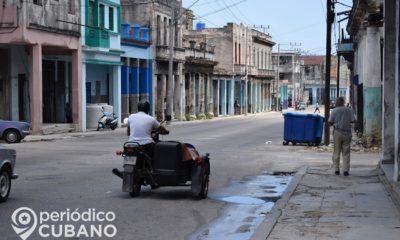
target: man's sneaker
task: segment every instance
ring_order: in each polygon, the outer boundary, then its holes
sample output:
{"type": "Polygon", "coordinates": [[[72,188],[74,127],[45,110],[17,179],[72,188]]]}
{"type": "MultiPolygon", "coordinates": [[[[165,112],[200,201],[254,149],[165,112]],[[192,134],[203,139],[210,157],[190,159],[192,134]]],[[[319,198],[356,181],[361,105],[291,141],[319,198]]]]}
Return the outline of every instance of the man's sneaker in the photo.
{"type": "Polygon", "coordinates": [[[336,170],[335,173],[335,175],[340,175],[340,171],[338,170],[336,170]]]}
{"type": "Polygon", "coordinates": [[[344,171],[343,175],[345,176],[349,176],[349,172],[348,171],[344,171]]]}

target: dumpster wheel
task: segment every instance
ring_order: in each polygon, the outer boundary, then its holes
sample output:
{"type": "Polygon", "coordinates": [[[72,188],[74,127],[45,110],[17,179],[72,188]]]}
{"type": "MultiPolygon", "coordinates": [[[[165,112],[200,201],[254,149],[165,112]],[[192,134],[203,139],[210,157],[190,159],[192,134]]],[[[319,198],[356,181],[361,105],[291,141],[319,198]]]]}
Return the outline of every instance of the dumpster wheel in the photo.
{"type": "Polygon", "coordinates": [[[282,145],[283,144],[284,145],[288,145],[290,143],[287,141],[283,141],[282,145]]]}

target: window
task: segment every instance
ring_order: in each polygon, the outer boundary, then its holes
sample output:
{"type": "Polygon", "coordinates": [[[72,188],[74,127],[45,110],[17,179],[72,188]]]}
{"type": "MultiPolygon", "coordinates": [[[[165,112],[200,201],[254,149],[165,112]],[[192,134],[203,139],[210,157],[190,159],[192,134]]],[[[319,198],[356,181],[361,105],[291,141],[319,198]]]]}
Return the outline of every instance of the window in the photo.
{"type": "Polygon", "coordinates": [[[157,33],[157,41],[156,39],[157,45],[160,45],[161,39],[160,34],[161,36],[161,29],[160,25],[161,23],[161,19],[160,15],[157,15],[157,27],[156,25],[157,33]]]}
{"type": "Polygon", "coordinates": [[[99,26],[102,28],[106,27],[105,26],[105,20],[104,22],[105,18],[104,16],[105,14],[105,10],[104,12],[105,8],[104,8],[105,6],[101,4],[99,6],[99,26]]]}
{"type": "Polygon", "coordinates": [[[68,13],[71,14],[75,14],[75,0],[69,0],[68,3],[68,13]]]}
{"type": "Polygon", "coordinates": [[[37,5],[42,5],[42,0],[33,0],[33,3],[37,5]]]}
{"type": "Polygon", "coordinates": [[[88,12],[88,25],[90,26],[94,26],[94,18],[93,20],[94,12],[94,3],[93,1],[89,1],[88,12]]]}
{"type": "Polygon", "coordinates": [[[114,9],[113,7],[109,7],[109,29],[112,31],[114,31],[114,9]]]}

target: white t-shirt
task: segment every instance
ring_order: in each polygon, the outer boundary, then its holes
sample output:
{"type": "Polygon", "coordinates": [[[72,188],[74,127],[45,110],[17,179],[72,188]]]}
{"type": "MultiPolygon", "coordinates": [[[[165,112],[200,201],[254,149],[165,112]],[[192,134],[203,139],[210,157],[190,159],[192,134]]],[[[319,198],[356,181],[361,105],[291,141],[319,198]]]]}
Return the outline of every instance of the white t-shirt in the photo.
{"type": "Polygon", "coordinates": [[[137,112],[139,113],[132,114],[129,116],[128,121],[128,125],[130,128],[130,132],[129,141],[136,142],[137,142],[142,145],[150,143],[154,142],[153,141],[151,137],[151,131],[159,128],[160,124],[155,118],[143,112],[137,112]]]}

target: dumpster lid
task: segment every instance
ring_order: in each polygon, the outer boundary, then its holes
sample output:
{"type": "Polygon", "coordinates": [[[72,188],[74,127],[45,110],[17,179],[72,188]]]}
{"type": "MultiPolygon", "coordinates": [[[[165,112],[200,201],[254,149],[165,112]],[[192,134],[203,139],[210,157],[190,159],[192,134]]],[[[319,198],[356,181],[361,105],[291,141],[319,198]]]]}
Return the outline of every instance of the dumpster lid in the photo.
{"type": "Polygon", "coordinates": [[[309,113],[293,112],[286,112],[284,113],[283,114],[284,118],[286,116],[294,116],[309,117],[316,117],[325,118],[320,115],[315,113],[309,113]]]}

